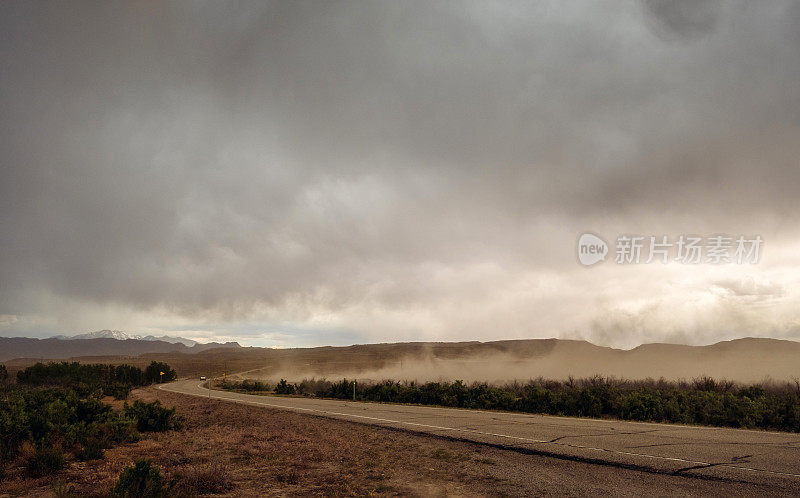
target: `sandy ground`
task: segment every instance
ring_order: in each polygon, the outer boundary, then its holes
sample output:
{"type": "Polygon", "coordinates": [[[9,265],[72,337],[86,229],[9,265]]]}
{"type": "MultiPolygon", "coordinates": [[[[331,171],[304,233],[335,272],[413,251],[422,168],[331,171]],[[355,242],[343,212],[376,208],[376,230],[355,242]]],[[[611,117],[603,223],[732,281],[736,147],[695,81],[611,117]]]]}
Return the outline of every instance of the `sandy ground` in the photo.
{"type": "Polygon", "coordinates": [[[0,487],[0,494],[51,495],[66,491],[84,495],[104,495],[110,490],[123,467],[139,457],[153,458],[168,479],[210,465],[220,465],[232,486],[227,496],[301,495],[524,496],[537,495],[576,495],[678,496],[687,495],[746,496],[784,493],[788,491],[758,487],[754,485],[656,474],[519,453],[500,449],[308,415],[192,397],[149,388],[133,392],[132,399],[159,400],[170,406],[176,406],[187,422],[183,431],[151,435],[140,442],[108,450],[104,460],[89,462],[71,462],[69,468],[57,476],[35,480],[22,478],[18,471],[12,470],[0,487]]]}

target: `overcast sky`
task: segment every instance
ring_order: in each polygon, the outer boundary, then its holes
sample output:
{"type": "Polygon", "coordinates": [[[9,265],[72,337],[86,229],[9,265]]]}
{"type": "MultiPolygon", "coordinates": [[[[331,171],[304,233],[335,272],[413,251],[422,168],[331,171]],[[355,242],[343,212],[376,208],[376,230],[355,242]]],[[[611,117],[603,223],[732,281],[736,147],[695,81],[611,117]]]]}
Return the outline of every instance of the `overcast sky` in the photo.
{"type": "Polygon", "coordinates": [[[146,2],[114,3],[5,1],[0,4],[0,335],[41,337],[111,328],[137,334],[166,333],[201,340],[237,340],[248,345],[309,345],[418,340],[481,340],[552,337],[583,338],[599,344],[629,348],[645,342],[707,343],[744,336],[800,337],[800,2],[665,0],[638,2],[146,2]],[[759,264],[616,264],[613,252],[619,234],[762,236],[759,264]],[[600,235],[611,245],[608,260],[588,268],[578,264],[575,242],[586,230],[600,235]]]}

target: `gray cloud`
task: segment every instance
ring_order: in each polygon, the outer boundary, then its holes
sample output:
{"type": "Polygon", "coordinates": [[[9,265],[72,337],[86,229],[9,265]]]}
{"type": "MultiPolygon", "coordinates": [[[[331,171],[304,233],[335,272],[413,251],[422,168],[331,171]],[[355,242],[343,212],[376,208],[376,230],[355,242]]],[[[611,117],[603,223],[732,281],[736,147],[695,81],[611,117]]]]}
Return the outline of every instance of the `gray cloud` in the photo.
{"type": "Polygon", "coordinates": [[[644,3],[656,26],[658,33],[671,34],[684,38],[695,38],[712,32],[716,25],[720,16],[720,11],[725,7],[724,3],[713,0],[645,0],[644,3]]]}
{"type": "MultiPolygon", "coordinates": [[[[558,315],[543,323],[524,301],[497,303],[509,319],[503,333],[475,310],[527,278],[569,278],[576,269],[571,247],[580,230],[782,234],[788,242],[800,172],[795,166],[800,153],[800,15],[791,1],[752,8],[745,3],[647,1],[642,5],[587,4],[330,2],[142,5],[3,3],[0,19],[0,162],[0,316],[37,317],[52,327],[126,328],[109,309],[129,309],[137,326],[261,323],[353,329],[377,337],[473,336],[558,332],[558,315]],[[466,312],[472,326],[452,319],[466,312]]],[[[8,321],[4,334],[22,329],[8,321]]]]}

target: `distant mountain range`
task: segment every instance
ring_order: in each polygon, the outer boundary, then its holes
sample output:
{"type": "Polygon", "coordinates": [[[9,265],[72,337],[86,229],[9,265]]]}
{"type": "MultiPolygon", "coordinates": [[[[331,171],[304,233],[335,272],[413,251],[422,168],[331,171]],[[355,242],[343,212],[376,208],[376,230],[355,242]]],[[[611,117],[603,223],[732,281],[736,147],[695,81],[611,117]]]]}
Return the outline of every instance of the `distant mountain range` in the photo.
{"type": "Polygon", "coordinates": [[[38,339],[19,337],[0,337],[0,362],[20,358],[65,359],[81,356],[136,356],[144,354],[177,352],[190,354],[217,348],[242,348],[237,342],[215,343],[201,343],[178,337],[132,336],[120,331],[103,330],[74,336],[58,336],[46,339],[38,339]]]}
{"type": "Polygon", "coordinates": [[[53,338],[64,340],[89,339],[107,339],[126,340],[161,341],[171,343],[180,343],[192,347],[198,344],[196,341],[180,337],[173,337],[165,335],[159,337],[151,335],[144,336],[128,334],[122,331],[105,329],[98,331],[70,336],[60,335],[54,336],[53,338]]]}

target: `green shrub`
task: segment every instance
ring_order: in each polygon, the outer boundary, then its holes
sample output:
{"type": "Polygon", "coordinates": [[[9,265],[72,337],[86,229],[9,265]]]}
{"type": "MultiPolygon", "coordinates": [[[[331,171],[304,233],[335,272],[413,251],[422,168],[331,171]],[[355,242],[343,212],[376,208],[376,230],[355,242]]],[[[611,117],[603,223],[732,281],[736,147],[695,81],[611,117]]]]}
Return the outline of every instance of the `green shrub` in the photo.
{"type": "Polygon", "coordinates": [[[132,443],[140,440],[140,435],[136,429],[136,421],[127,416],[123,413],[114,413],[94,426],[94,434],[101,442],[104,447],[110,447],[115,443],[132,443]]]}
{"type": "Polygon", "coordinates": [[[104,451],[102,443],[99,439],[88,439],[75,453],[75,457],[82,461],[97,460],[104,458],[104,451]]]}
{"type": "Polygon", "coordinates": [[[111,496],[119,498],[158,498],[167,496],[167,490],[159,468],[146,459],[138,459],[133,466],[126,467],[121,473],[115,486],[112,491],[111,496]]]}
{"type": "Polygon", "coordinates": [[[270,386],[260,381],[255,380],[245,380],[237,385],[237,388],[246,391],[268,391],[270,388],[270,386]]]}
{"type": "Polygon", "coordinates": [[[240,382],[234,382],[224,379],[217,384],[220,389],[231,391],[260,392],[265,392],[270,390],[270,385],[260,381],[247,379],[240,382]]]}
{"type": "MultiPolygon", "coordinates": [[[[112,396],[118,399],[125,399],[132,388],[162,381],[174,380],[177,376],[175,370],[165,363],[153,361],[146,371],[132,365],[83,364],[76,362],[54,362],[44,363],[40,362],[17,372],[17,382],[22,385],[37,386],[55,386],[72,388],[81,397],[93,396],[97,397],[112,396]]],[[[0,368],[0,381],[2,376],[2,372],[0,368]]]]}
{"type": "Polygon", "coordinates": [[[62,447],[71,449],[77,459],[90,460],[103,458],[103,450],[119,443],[137,441],[140,437],[137,427],[144,431],[161,431],[181,427],[181,420],[172,409],[166,409],[158,403],[135,403],[121,412],[114,412],[110,405],[101,401],[102,389],[94,388],[103,376],[108,375],[118,380],[108,385],[125,395],[130,387],[124,380],[136,379],[140,370],[133,367],[115,368],[104,365],[82,365],[74,363],[39,364],[21,373],[21,383],[0,386],[0,462],[19,456],[29,475],[40,476],[56,472],[66,464],[62,447]],[[60,379],[53,376],[59,373],[65,376],[60,379]],[[49,387],[36,387],[42,382],[49,387]],[[64,385],[56,387],[61,381],[64,385]]]}
{"type": "Polygon", "coordinates": [[[276,385],[275,392],[277,394],[283,394],[290,395],[296,393],[296,386],[293,384],[289,384],[285,379],[281,379],[279,383],[276,385]]]}
{"type": "MultiPolygon", "coordinates": [[[[515,383],[502,386],[492,386],[485,383],[466,384],[461,381],[424,383],[388,381],[373,383],[359,383],[356,387],[356,398],[361,400],[528,412],[567,416],[592,417],[613,417],[628,420],[698,424],[727,427],[756,428],[800,432],[800,383],[740,386],[732,382],[704,377],[688,383],[649,380],[629,381],[597,376],[585,379],[570,379],[564,382],[540,379],[523,384],[515,383]]],[[[313,380],[300,382],[300,392],[321,397],[344,399],[353,399],[353,382],[345,379],[337,382],[313,380]]],[[[275,390],[281,392],[290,386],[283,381],[275,390]]]]}
{"type": "Polygon", "coordinates": [[[132,386],[128,384],[119,383],[115,383],[105,389],[105,394],[112,396],[117,400],[122,400],[127,399],[132,389],[132,386]]]}
{"type": "Polygon", "coordinates": [[[146,380],[150,383],[168,382],[177,379],[177,372],[167,364],[163,362],[152,361],[150,365],[146,369],[144,373],[146,380]]]}
{"type": "Polygon", "coordinates": [[[161,432],[173,429],[178,429],[182,428],[182,419],[175,414],[175,409],[163,407],[158,400],[148,403],[137,400],[131,407],[125,402],[124,409],[125,416],[135,421],[137,430],[144,432],[161,432]]]}
{"type": "Polygon", "coordinates": [[[56,473],[65,467],[66,461],[63,450],[60,447],[54,446],[52,447],[42,447],[36,448],[34,452],[26,457],[24,461],[24,466],[27,474],[32,477],[39,477],[56,473]]]}

